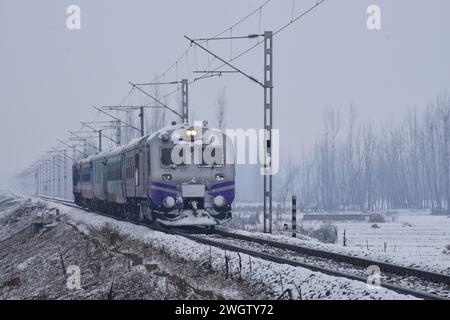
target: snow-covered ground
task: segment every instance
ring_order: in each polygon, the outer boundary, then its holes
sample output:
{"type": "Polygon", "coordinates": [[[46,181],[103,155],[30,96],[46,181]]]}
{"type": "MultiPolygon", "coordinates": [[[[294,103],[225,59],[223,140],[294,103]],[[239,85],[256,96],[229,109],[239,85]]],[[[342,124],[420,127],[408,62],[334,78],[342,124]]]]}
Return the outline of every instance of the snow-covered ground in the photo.
{"type": "Polygon", "coordinates": [[[340,242],[343,237],[343,231],[346,230],[347,246],[353,249],[358,249],[362,251],[370,251],[375,252],[379,255],[393,256],[399,260],[404,262],[444,271],[450,272],[450,255],[444,253],[445,246],[450,245],[450,217],[446,216],[438,216],[425,213],[404,212],[399,214],[395,222],[377,223],[378,228],[372,228],[372,223],[337,223],[340,242]]]}
{"type": "Polygon", "coordinates": [[[247,286],[244,282],[229,278],[224,278],[222,274],[213,271],[195,261],[188,261],[180,257],[168,255],[166,251],[118,232],[115,224],[103,225],[97,228],[92,225],[75,221],[65,214],[57,215],[53,205],[38,205],[33,201],[14,201],[18,205],[14,210],[0,194],[0,213],[0,232],[2,236],[0,243],[0,300],[5,299],[250,299],[265,299],[272,297],[266,286],[247,286]],[[68,288],[67,284],[74,275],[71,271],[75,265],[80,271],[80,288],[68,288]],[[31,231],[30,222],[43,222],[42,228],[31,231]]]}
{"type": "Polygon", "coordinates": [[[123,233],[159,248],[172,256],[201,264],[210,262],[213,269],[219,272],[225,272],[227,259],[229,272],[234,277],[241,277],[250,283],[264,283],[273,290],[274,298],[288,288],[292,290],[294,297],[299,298],[299,290],[303,299],[411,299],[412,297],[399,294],[383,288],[374,289],[369,287],[364,283],[343,278],[334,277],[302,268],[285,265],[281,265],[245,255],[232,252],[225,252],[224,250],[196,243],[185,238],[151,230],[145,227],[125,222],[121,222],[107,217],[62,205],[58,205],[62,213],[66,214],[77,223],[80,230],[86,225],[99,227],[107,223],[112,223],[118,226],[123,233]]]}
{"type": "MultiPolygon", "coordinates": [[[[297,239],[291,238],[291,231],[284,231],[280,228],[274,228],[274,234],[270,235],[254,232],[248,233],[244,231],[238,231],[246,234],[255,235],[289,243],[367,258],[394,263],[405,266],[414,267],[446,274],[450,274],[450,255],[445,249],[450,243],[450,217],[432,215],[426,211],[419,211],[399,210],[388,215],[385,223],[372,223],[365,221],[330,221],[333,225],[337,226],[338,236],[336,244],[323,243],[306,236],[298,235],[297,239]],[[346,246],[343,246],[343,236],[345,230],[346,246]]],[[[317,221],[301,221],[302,215],[298,214],[298,224],[307,227],[317,227],[323,222],[317,221]]],[[[280,225],[286,223],[290,226],[290,214],[282,216],[283,221],[280,225]]],[[[244,211],[243,216],[248,217],[250,213],[244,211]]],[[[252,230],[255,226],[250,226],[246,229],[252,230]]],[[[241,214],[234,213],[235,218],[241,214]]],[[[260,224],[256,228],[260,229],[260,224]]]]}
{"type": "MultiPolygon", "coordinates": [[[[243,254],[239,254],[200,244],[182,237],[151,230],[146,227],[119,221],[94,213],[48,202],[49,206],[58,207],[63,215],[78,232],[89,235],[92,229],[100,229],[108,223],[117,227],[120,232],[133,240],[160,251],[174,261],[185,261],[190,264],[200,266],[208,265],[215,274],[222,275],[228,274],[223,281],[238,281],[250,287],[260,288],[259,292],[265,292],[258,297],[277,298],[285,289],[291,289],[294,298],[299,298],[301,293],[302,299],[412,299],[412,297],[399,294],[383,288],[372,288],[361,282],[338,277],[330,276],[303,268],[277,264],[243,254]]],[[[306,238],[296,240],[307,242],[312,246],[321,244],[306,238]]],[[[222,296],[239,297],[236,293],[228,293],[221,291],[222,296]]],[[[290,238],[280,235],[273,237],[291,241],[290,238]]],[[[26,263],[26,259],[20,263],[26,263]]]]}
{"type": "MultiPolygon", "coordinates": [[[[283,289],[290,288],[296,297],[299,293],[295,287],[301,288],[303,298],[314,299],[326,298],[331,299],[404,299],[408,297],[383,289],[369,289],[366,284],[342,278],[333,277],[305,269],[276,264],[241,254],[241,261],[242,267],[240,273],[242,277],[267,284],[274,289],[275,294],[281,294],[283,289]]],[[[147,243],[151,243],[173,255],[191,261],[203,262],[211,260],[213,269],[221,272],[225,267],[225,254],[227,254],[230,272],[237,276],[239,272],[239,256],[232,252],[225,253],[223,250],[199,244],[181,237],[150,230],[148,228],[124,222],[120,222],[103,216],[90,213],[77,209],[60,206],[61,210],[79,223],[98,227],[107,222],[117,224],[122,232],[147,243]]]]}

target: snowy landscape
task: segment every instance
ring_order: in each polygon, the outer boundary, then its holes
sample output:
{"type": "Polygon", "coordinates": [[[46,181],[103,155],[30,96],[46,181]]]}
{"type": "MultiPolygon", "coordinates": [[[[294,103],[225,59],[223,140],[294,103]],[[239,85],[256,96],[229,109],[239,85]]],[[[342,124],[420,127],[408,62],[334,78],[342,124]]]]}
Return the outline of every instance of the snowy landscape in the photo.
{"type": "Polygon", "coordinates": [[[441,39],[448,39],[450,2],[443,0],[357,0],[344,2],[327,0],[159,1],[84,1],[62,2],[21,0],[0,2],[0,84],[1,88],[0,111],[0,300],[143,300],[147,302],[176,303],[171,315],[207,316],[200,303],[238,307],[244,300],[249,310],[228,312],[257,317],[259,305],[279,306],[274,315],[288,314],[287,303],[298,312],[303,301],[332,300],[450,300],[450,45],[441,39]]]}
{"type": "MultiPolygon", "coordinates": [[[[450,270],[449,240],[450,236],[450,217],[446,216],[431,215],[429,211],[400,210],[391,213],[384,223],[372,223],[366,220],[360,221],[302,221],[298,223],[298,229],[315,230],[328,226],[335,227],[337,232],[332,244],[322,242],[308,236],[308,231],[302,238],[306,237],[307,241],[291,238],[292,232],[290,227],[288,231],[283,230],[284,225],[290,225],[291,214],[286,213],[281,216],[281,220],[276,224],[277,229],[273,234],[273,238],[292,243],[297,243],[315,248],[319,248],[335,252],[340,252],[363,257],[371,257],[377,260],[387,261],[407,266],[416,267],[449,274],[450,270]],[[345,231],[346,245],[343,245],[345,231]]],[[[233,220],[233,223],[238,230],[250,231],[254,232],[263,230],[261,223],[247,223],[243,225],[233,220]]],[[[242,219],[247,220],[253,213],[235,213],[236,220],[242,219]]],[[[300,219],[303,215],[297,214],[300,219]]]]}
{"type": "Polygon", "coordinates": [[[45,216],[54,206],[48,202],[2,194],[1,199],[4,208],[1,214],[2,227],[1,238],[3,257],[2,287],[1,292],[3,298],[21,299],[65,299],[69,298],[120,299],[144,298],[151,299],[273,299],[281,295],[284,289],[291,288],[295,299],[299,298],[300,291],[302,299],[409,299],[413,298],[383,289],[369,289],[366,284],[312,272],[306,269],[272,264],[263,260],[242,255],[242,267],[238,267],[238,256],[234,253],[203,246],[184,239],[145,228],[61,205],[56,206],[60,211],[61,217],[45,216]],[[66,290],[64,265],[84,263],[82,290],[66,290]],[[30,222],[42,215],[52,221],[36,234],[31,234],[30,222]],[[228,255],[229,270],[225,272],[224,255],[228,255]],[[36,241],[40,241],[39,250],[30,255],[30,250],[34,250],[36,241]],[[117,238],[112,244],[110,232],[118,232],[117,238]],[[198,268],[199,275],[192,274],[190,266],[198,268]],[[12,243],[15,243],[13,251],[8,253],[12,243]]]}

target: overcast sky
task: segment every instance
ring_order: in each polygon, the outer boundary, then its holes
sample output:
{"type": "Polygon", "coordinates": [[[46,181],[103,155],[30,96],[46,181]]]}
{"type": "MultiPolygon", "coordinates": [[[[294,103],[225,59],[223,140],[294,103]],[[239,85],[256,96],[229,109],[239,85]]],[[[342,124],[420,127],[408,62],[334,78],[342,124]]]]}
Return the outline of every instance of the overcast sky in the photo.
{"type": "MultiPolygon", "coordinates": [[[[69,129],[78,129],[80,120],[93,120],[97,114],[91,105],[118,104],[129,92],[128,81],[148,81],[164,71],[189,45],[182,35],[196,37],[211,36],[227,28],[265,1],[183,0],[71,0],[0,0],[0,166],[0,186],[5,186],[8,176],[20,171],[57,143],[56,138],[65,138],[69,129]],[[66,26],[66,9],[71,3],[81,7],[81,30],[68,30],[66,26]]],[[[410,107],[422,108],[427,101],[450,87],[449,0],[329,0],[314,11],[276,36],[274,40],[274,126],[281,129],[282,150],[293,150],[316,139],[320,133],[324,108],[338,108],[345,114],[351,102],[356,106],[359,117],[379,123],[402,115],[410,107]],[[382,30],[371,31],[366,28],[366,9],[371,4],[380,5],[382,30]]],[[[239,75],[226,75],[194,83],[190,88],[190,109],[196,119],[213,120],[218,91],[226,88],[228,108],[228,126],[235,128],[262,127],[263,89],[239,75]]],[[[269,5],[233,30],[233,35],[243,35],[277,29],[292,19],[292,0],[272,0],[269,5]]],[[[164,77],[166,81],[195,77],[191,71],[208,67],[208,57],[198,49],[191,49],[185,58],[164,77]]],[[[263,47],[258,47],[234,63],[262,81],[263,47]]],[[[227,59],[252,44],[256,40],[238,40],[233,42],[209,43],[209,48],[227,59]]],[[[312,4],[317,0],[295,0],[294,17],[312,4]]],[[[177,99],[174,95],[168,102],[177,107],[177,99]]],[[[137,102],[149,102],[137,96],[137,102]]]]}

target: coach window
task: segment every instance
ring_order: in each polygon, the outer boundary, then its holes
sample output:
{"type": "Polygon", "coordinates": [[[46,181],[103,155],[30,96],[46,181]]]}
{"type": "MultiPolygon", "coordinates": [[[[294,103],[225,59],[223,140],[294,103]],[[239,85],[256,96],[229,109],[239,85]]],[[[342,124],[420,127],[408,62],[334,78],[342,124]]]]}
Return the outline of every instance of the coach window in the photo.
{"type": "Polygon", "coordinates": [[[151,168],[150,155],[150,150],[148,147],[147,154],[147,176],[149,176],[151,172],[151,168]]]}
{"type": "Polygon", "coordinates": [[[140,184],[139,173],[139,156],[137,153],[135,156],[135,182],[136,186],[140,184]]]}

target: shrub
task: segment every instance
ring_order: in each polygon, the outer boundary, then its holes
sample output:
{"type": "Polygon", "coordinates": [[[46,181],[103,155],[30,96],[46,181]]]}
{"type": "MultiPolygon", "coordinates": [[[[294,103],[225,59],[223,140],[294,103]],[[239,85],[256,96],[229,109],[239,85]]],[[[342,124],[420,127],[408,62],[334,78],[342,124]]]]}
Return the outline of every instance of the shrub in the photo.
{"type": "Polygon", "coordinates": [[[385,218],[382,214],[378,214],[379,213],[375,214],[371,214],[369,217],[369,222],[376,223],[383,223],[385,222],[385,218]]]}
{"type": "Polygon", "coordinates": [[[446,246],[443,251],[444,254],[450,255],[450,244],[446,246]]]}
{"type": "Polygon", "coordinates": [[[338,236],[337,226],[327,222],[328,223],[323,223],[318,227],[306,227],[306,228],[302,226],[300,228],[300,233],[309,236],[318,240],[325,243],[336,243],[338,236]]]}
{"type": "Polygon", "coordinates": [[[105,223],[98,231],[99,234],[106,240],[109,245],[114,245],[121,240],[123,240],[123,238],[117,225],[109,223],[105,223]]]}

